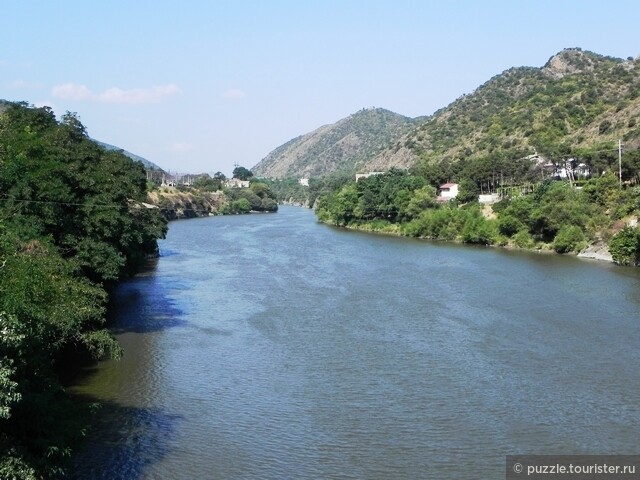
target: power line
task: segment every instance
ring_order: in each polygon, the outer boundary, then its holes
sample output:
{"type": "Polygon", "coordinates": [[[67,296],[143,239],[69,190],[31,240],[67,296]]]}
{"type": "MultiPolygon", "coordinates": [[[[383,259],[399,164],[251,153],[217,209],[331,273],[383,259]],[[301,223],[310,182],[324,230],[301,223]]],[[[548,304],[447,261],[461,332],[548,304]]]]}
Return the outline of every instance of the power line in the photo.
{"type": "Polygon", "coordinates": [[[89,204],[85,203],[63,202],[56,201],[38,200],[25,199],[7,198],[0,198],[0,201],[25,203],[46,204],[72,206],[95,207],[116,208],[125,207],[129,205],[123,204],[89,204]]]}
{"type": "MultiPolygon", "coordinates": [[[[90,204],[67,202],[50,201],[40,200],[19,199],[9,198],[0,198],[0,201],[9,202],[29,203],[42,204],[47,204],[69,206],[94,207],[113,208],[118,208],[129,207],[129,204],[90,204]]],[[[188,208],[184,208],[174,208],[174,210],[189,211],[200,211],[204,209],[188,208]]],[[[165,208],[153,205],[160,210],[172,210],[169,208],[165,208]]]]}

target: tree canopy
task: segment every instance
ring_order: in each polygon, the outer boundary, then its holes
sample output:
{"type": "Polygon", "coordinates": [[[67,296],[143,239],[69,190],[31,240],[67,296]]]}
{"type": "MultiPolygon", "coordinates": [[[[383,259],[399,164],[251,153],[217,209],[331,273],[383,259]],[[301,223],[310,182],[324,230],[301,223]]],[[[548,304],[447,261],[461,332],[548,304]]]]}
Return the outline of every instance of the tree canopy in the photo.
{"type": "Polygon", "coordinates": [[[236,166],[238,167],[235,167],[232,173],[233,177],[234,178],[245,181],[252,177],[253,177],[253,173],[249,170],[247,168],[240,166],[236,166]]]}
{"type": "Polygon", "coordinates": [[[24,103],[9,104],[0,116],[0,331],[0,478],[44,478],[59,473],[84,427],[83,407],[73,402],[63,389],[58,378],[63,358],[82,354],[95,359],[120,356],[121,348],[105,327],[107,291],[118,280],[136,271],[148,256],[157,253],[157,240],[166,234],[166,222],[157,209],[149,209],[142,202],[146,196],[146,179],[143,166],[118,152],[107,151],[91,140],[76,114],[67,113],[58,122],[50,108],[32,108],[24,103]]]}

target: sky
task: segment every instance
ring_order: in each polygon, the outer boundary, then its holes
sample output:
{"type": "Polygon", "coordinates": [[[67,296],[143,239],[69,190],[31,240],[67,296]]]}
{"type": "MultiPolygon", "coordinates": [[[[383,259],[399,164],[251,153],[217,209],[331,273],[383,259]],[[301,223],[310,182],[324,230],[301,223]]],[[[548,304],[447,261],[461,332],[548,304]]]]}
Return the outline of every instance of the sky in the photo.
{"type": "Polygon", "coordinates": [[[279,145],[328,123],[333,123],[365,107],[382,107],[410,117],[429,115],[514,65],[540,67],[563,48],[576,47],[623,59],[640,55],[640,3],[636,0],[503,0],[128,0],[90,1],[82,0],[3,0],[0,34],[0,99],[52,106],[57,115],[75,111],[93,139],[109,143],[151,160],[166,170],[188,173],[231,173],[236,164],[250,169],[279,145]]]}

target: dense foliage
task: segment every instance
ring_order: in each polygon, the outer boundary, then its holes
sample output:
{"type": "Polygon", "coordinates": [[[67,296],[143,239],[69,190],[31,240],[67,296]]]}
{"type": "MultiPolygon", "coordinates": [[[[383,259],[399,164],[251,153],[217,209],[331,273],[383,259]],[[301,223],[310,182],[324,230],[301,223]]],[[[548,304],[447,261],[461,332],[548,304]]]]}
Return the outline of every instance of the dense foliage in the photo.
{"type": "Polygon", "coordinates": [[[621,265],[640,265],[640,228],[632,228],[628,226],[624,228],[614,236],[609,244],[609,249],[614,260],[621,265]]]}
{"type": "Polygon", "coordinates": [[[243,181],[249,180],[253,176],[253,172],[246,168],[247,167],[240,166],[236,166],[233,171],[232,174],[233,178],[236,178],[243,181]]]}
{"type": "Polygon", "coordinates": [[[200,175],[196,178],[192,184],[192,187],[198,190],[205,192],[214,192],[222,190],[226,179],[225,175],[220,172],[216,172],[212,177],[207,174],[200,175]]]}
{"type": "Polygon", "coordinates": [[[33,108],[23,104],[8,104],[0,117],[0,478],[47,478],[59,472],[84,428],[83,407],[74,403],[65,392],[59,379],[65,360],[83,355],[95,359],[120,356],[120,347],[105,328],[105,309],[108,287],[124,276],[135,272],[147,256],[157,251],[156,239],[165,236],[166,222],[156,209],[148,209],[141,203],[147,194],[144,167],[116,151],[107,151],[89,139],[84,127],[74,114],[66,114],[59,123],[49,108],[33,108]]]}
{"type": "Polygon", "coordinates": [[[221,209],[221,214],[248,213],[252,211],[259,212],[274,212],[278,210],[278,203],[275,195],[266,183],[258,180],[252,180],[250,184],[249,188],[230,188],[225,191],[229,200],[221,209]]]}
{"type": "Polygon", "coordinates": [[[502,163],[504,167],[536,154],[546,161],[559,162],[576,157],[588,161],[594,175],[610,169],[617,160],[617,142],[621,139],[627,151],[640,149],[640,59],[619,59],[573,48],[561,51],[540,68],[528,67],[511,68],[493,77],[472,92],[465,94],[432,115],[411,120],[381,109],[366,110],[292,140],[274,150],[254,168],[255,174],[272,177],[315,177],[342,170],[350,173],[387,170],[392,166],[411,168],[417,165],[444,164],[444,170],[461,161],[483,159],[502,163]]]}
{"type": "MultiPolygon", "coordinates": [[[[484,207],[477,202],[477,196],[470,201],[462,186],[457,198],[449,202],[438,202],[434,186],[422,175],[393,169],[387,173],[349,182],[320,197],[316,206],[319,220],[337,225],[420,237],[489,245],[510,245],[522,248],[553,248],[557,253],[577,252],[592,242],[609,240],[615,231],[614,227],[623,219],[640,213],[640,187],[621,188],[616,177],[610,174],[588,180],[581,189],[563,181],[545,180],[525,190],[516,191],[492,207],[484,207]]],[[[640,248],[640,236],[635,229],[627,228],[613,237],[611,251],[616,261],[626,264],[638,263],[640,248]]],[[[468,177],[462,177],[463,181],[470,181],[468,177]]]]}
{"type": "Polygon", "coordinates": [[[566,49],[556,55],[542,68],[523,67],[510,69],[494,77],[468,95],[464,95],[429,118],[393,147],[393,152],[387,156],[395,160],[406,159],[405,165],[410,166],[417,162],[428,163],[455,162],[461,159],[486,157],[515,159],[536,153],[550,159],[569,158],[573,156],[587,157],[594,166],[593,173],[599,174],[617,160],[616,148],[619,138],[633,151],[640,146],[640,124],[636,121],[640,102],[640,61],[631,59],[625,60],[603,56],[578,49],[566,49]]]}

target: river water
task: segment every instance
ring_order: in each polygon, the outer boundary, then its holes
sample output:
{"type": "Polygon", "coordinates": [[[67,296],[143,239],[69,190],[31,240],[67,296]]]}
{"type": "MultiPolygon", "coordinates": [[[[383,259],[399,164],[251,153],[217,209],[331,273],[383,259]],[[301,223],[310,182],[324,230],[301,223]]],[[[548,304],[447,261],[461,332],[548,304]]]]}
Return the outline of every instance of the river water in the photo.
{"type": "Polygon", "coordinates": [[[123,360],[98,364],[72,391],[104,403],[85,449],[78,455],[72,479],[333,479],[504,478],[506,454],[636,454],[640,433],[640,271],[575,258],[437,243],[340,230],[317,223],[311,210],[283,206],[278,214],[203,218],[171,223],[168,238],[161,243],[161,257],[145,273],[121,285],[115,296],[114,328],[126,351],[123,360]]]}

